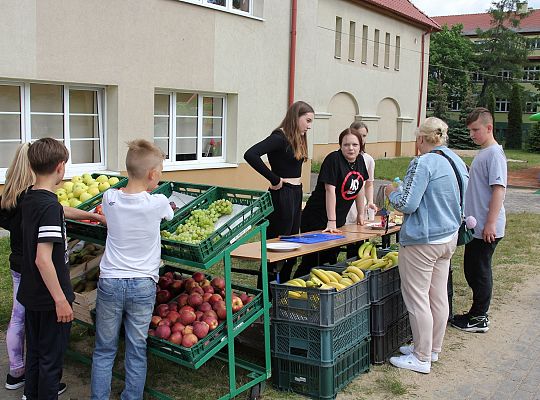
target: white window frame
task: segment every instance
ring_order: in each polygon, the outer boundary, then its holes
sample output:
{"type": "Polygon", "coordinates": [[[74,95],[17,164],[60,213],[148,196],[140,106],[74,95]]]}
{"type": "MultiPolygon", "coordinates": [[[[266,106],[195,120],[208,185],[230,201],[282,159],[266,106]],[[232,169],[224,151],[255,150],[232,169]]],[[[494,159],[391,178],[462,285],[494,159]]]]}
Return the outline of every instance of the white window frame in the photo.
{"type": "Polygon", "coordinates": [[[181,2],[188,3],[198,5],[216,10],[253,18],[261,20],[263,18],[253,15],[254,5],[254,0],[249,0],[249,11],[247,12],[239,9],[233,8],[233,0],[225,0],[226,4],[227,5],[223,6],[216,4],[212,4],[210,1],[212,0],[177,0],[181,2]]]}
{"type": "Polygon", "coordinates": [[[523,71],[524,73],[523,77],[523,81],[530,82],[534,82],[540,80],[540,65],[535,65],[533,66],[528,66],[524,67],[523,71]]]}
{"type": "MultiPolygon", "coordinates": [[[[223,165],[226,161],[227,137],[227,94],[206,92],[175,90],[176,91],[164,90],[156,90],[154,95],[165,95],[169,96],[169,157],[164,160],[164,170],[173,170],[179,167],[182,169],[201,169],[201,166],[205,167],[209,167],[214,164],[219,164],[223,165]],[[177,140],[176,131],[176,120],[178,116],[176,112],[176,98],[179,93],[190,93],[198,95],[197,124],[197,158],[194,160],[176,161],[177,140]],[[220,118],[216,117],[203,116],[203,97],[221,98],[223,103],[222,118],[222,135],[220,139],[222,143],[222,152],[221,156],[205,157],[202,156],[203,151],[202,146],[202,130],[203,118],[220,118]]],[[[162,115],[156,115],[154,112],[154,117],[165,117],[162,115]]]]}
{"type": "MultiPolygon", "coordinates": [[[[20,103],[21,142],[23,143],[35,141],[31,136],[31,125],[32,115],[62,115],[63,119],[63,138],[61,141],[66,147],[70,153],[70,157],[66,165],[65,179],[81,173],[106,170],[106,140],[107,136],[106,131],[106,117],[105,113],[106,107],[106,92],[105,87],[97,85],[73,85],[55,82],[22,81],[0,81],[0,85],[13,86],[18,86],[20,89],[20,103]],[[70,122],[69,103],[69,90],[78,90],[97,91],[98,115],[97,113],[100,148],[100,163],[83,163],[73,164],[71,154],[71,138],[69,126],[70,122]],[[54,113],[32,112],[31,107],[30,88],[32,84],[62,86],[63,94],[63,113],[54,113]]],[[[7,168],[0,168],[0,183],[4,183],[7,168]]],[[[3,142],[13,142],[13,140],[7,139],[8,140],[0,139],[0,144],[3,142]]],[[[19,114],[15,112],[3,113],[1,114],[19,114]]],[[[96,114],[80,114],[87,116],[96,114]]]]}
{"type": "Polygon", "coordinates": [[[502,70],[498,72],[498,77],[500,77],[507,80],[512,78],[512,74],[510,70],[502,70]]]}
{"type": "Polygon", "coordinates": [[[510,101],[507,99],[496,98],[496,104],[495,111],[498,112],[507,112],[509,111],[509,107],[510,101]]]}

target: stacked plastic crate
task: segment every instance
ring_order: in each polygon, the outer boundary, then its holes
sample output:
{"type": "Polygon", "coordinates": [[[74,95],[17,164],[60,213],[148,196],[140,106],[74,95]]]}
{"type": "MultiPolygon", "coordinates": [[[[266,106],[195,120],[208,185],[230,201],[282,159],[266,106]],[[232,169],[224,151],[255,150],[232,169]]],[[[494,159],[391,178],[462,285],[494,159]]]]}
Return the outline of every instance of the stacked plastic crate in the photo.
{"type": "MultiPolygon", "coordinates": [[[[334,399],[339,391],[358,375],[369,370],[370,360],[370,321],[369,278],[365,279],[339,291],[305,287],[293,287],[275,282],[270,283],[273,301],[271,326],[272,372],[274,385],[280,390],[291,391],[319,399],[334,399]],[[290,291],[295,291],[292,297],[290,291]]],[[[319,267],[340,272],[344,269],[326,267],[319,267]]]]}
{"type": "Polygon", "coordinates": [[[378,270],[370,272],[371,326],[371,359],[374,364],[380,364],[386,362],[388,358],[396,352],[400,346],[411,340],[412,336],[408,314],[402,295],[400,288],[400,279],[398,267],[396,266],[386,270],[378,270]]]}

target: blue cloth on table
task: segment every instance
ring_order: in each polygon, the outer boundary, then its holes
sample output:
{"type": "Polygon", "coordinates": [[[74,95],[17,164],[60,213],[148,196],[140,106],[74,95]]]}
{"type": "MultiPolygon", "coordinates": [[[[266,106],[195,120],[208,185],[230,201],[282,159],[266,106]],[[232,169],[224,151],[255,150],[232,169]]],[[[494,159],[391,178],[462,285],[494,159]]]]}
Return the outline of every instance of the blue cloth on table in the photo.
{"type": "Polygon", "coordinates": [[[310,244],[339,239],[346,237],[342,235],[329,234],[321,233],[314,233],[312,234],[302,234],[298,236],[284,236],[280,237],[281,241],[293,242],[297,243],[310,244]]]}

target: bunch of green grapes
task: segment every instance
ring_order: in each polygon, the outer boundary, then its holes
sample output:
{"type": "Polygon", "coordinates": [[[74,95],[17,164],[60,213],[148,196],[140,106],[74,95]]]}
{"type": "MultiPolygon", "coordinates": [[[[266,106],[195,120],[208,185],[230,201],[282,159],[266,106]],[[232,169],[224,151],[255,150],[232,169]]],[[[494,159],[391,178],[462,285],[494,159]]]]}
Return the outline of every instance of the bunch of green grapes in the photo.
{"type": "Polygon", "coordinates": [[[177,227],[174,233],[163,231],[161,233],[162,238],[193,244],[197,244],[201,242],[211,235],[215,229],[215,224],[221,215],[230,215],[232,212],[232,203],[227,200],[221,199],[214,202],[206,209],[197,209],[192,211],[190,217],[182,224],[177,227]]]}

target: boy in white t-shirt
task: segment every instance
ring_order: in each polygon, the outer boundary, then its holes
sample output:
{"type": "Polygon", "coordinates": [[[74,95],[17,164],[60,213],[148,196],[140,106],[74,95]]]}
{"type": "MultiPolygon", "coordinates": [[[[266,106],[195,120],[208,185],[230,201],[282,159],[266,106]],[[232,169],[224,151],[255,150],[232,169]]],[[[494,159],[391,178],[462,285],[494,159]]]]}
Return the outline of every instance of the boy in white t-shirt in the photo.
{"type": "Polygon", "coordinates": [[[129,180],[127,185],[123,191],[111,189],[104,193],[102,202],[103,212],[107,219],[108,231],[105,250],[100,266],[100,275],[97,292],[96,313],[96,336],[92,367],[91,388],[91,400],[110,399],[112,369],[117,350],[120,328],[123,322],[125,331],[125,386],[121,399],[142,399],[147,372],[146,343],[148,329],[154,307],[160,260],[160,224],[163,218],[171,220],[174,214],[167,198],[161,194],[149,194],[148,190],[155,188],[161,177],[164,155],[158,147],[145,140],[136,140],[128,143],[126,164],[129,180]]]}

